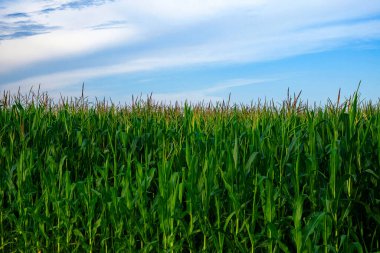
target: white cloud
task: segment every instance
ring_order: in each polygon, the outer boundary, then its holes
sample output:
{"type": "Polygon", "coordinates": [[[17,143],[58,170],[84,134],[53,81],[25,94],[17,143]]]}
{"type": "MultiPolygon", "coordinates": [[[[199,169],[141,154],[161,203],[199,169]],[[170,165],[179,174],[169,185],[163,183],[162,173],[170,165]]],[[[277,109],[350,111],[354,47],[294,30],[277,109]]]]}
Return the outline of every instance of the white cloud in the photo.
{"type": "Polygon", "coordinates": [[[30,86],[36,86],[41,85],[41,88],[45,91],[63,88],[70,85],[85,82],[90,79],[98,77],[124,73],[125,74],[151,70],[160,69],[179,66],[186,62],[186,64],[195,64],[195,63],[211,61],[212,59],[201,58],[185,54],[183,55],[178,55],[175,57],[166,58],[162,55],[148,58],[141,58],[134,60],[126,61],[122,63],[109,66],[105,66],[67,71],[50,74],[35,76],[14,82],[8,83],[3,85],[4,90],[16,91],[20,88],[24,92],[29,90],[30,86]]]}
{"type": "MultiPolygon", "coordinates": [[[[26,65],[48,60],[53,60],[66,59],[71,56],[76,56],[100,50],[122,44],[135,42],[141,37],[138,28],[131,24],[124,25],[122,28],[116,28],[96,30],[92,29],[92,26],[101,24],[118,17],[113,12],[101,6],[94,6],[82,9],[68,9],[50,12],[45,14],[40,13],[42,9],[60,6],[56,3],[52,2],[48,5],[46,1],[14,1],[7,9],[1,11],[0,14],[4,16],[11,13],[26,12],[30,17],[25,19],[31,21],[35,24],[40,24],[51,27],[57,27],[53,31],[37,35],[7,40],[0,41],[0,74],[15,70],[26,65]]],[[[66,3],[62,1],[56,1],[62,4],[66,3]]],[[[5,20],[11,22],[16,20],[5,20]]]]}
{"type": "Polygon", "coordinates": [[[205,104],[210,102],[214,104],[217,102],[221,102],[223,101],[227,102],[226,99],[228,99],[228,92],[233,88],[245,86],[267,83],[278,79],[231,79],[233,80],[228,80],[222,83],[220,83],[208,88],[195,90],[189,90],[182,92],[166,93],[162,93],[152,94],[153,101],[159,101],[168,104],[175,104],[176,102],[183,103],[187,102],[190,103],[195,104],[204,102],[205,104]],[[221,93],[221,91],[225,95],[218,95],[215,93],[221,93]]]}
{"type": "Polygon", "coordinates": [[[29,64],[54,58],[66,58],[80,54],[88,53],[108,47],[116,45],[122,41],[128,41],[129,38],[134,39],[137,37],[136,32],[133,28],[126,28],[128,29],[79,30],[74,30],[70,31],[66,30],[62,30],[54,31],[50,33],[37,35],[24,38],[3,41],[0,45],[0,51],[1,55],[0,60],[0,74],[29,64]]]}
{"type": "Polygon", "coordinates": [[[9,1],[6,5],[4,9],[0,9],[0,15],[9,14],[9,13],[28,12],[26,13],[37,11],[43,9],[46,4],[42,1],[25,1],[17,0],[15,1],[9,1]]]}
{"type": "MultiPolygon", "coordinates": [[[[88,81],[89,79],[117,74],[125,74],[160,69],[182,67],[197,64],[205,64],[251,62],[256,62],[272,60],[307,53],[330,49],[345,43],[348,40],[359,40],[380,37],[380,21],[370,21],[363,24],[330,26],[326,28],[316,28],[274,36],[263,37],[259,40],[237,40],[232,42],[218,41],[220,42],[213,41],[209,44],[203,44],[199,46],[195,46],[167,49],[155,52],[150,56],[137,57],[117,64],[81,69],[31,77],[4,85],[5,90],[14,90],[20,87],[28,90],[31,85],[35,86],[39,84],[46,90],[61,89],[70,85],[88,81]],[[270,47],[266,46],[269,44],[273,45],[270,47]]],[[[184,96],[191,93],[183,93],[184,96]]]]}
{"type": "Polygon", "coordinates": [[[142,15],[153,16],[162,20],[167,20],[180,22],[181,21],[199,21],[199,19],[208,19],[214,16],[227,11],[231,11],[242,8],[250,8],[264,4],[265,0],[237,0],[233,1],[217,0],[189,0],[185,1],[167,0],[153,1],[155,0],[141,0],[139,1],[130,0],[126,1],[120,1],[120,6],[125,7],[120,9],[129,12],[128,10],[133,10],[133,12],[138,12],[142,15]]]}
{"type": "MultiPolygon", "coordinates": [[[[104,65],[100,62],[98,67],[88,68],[29,77],[5,85],[4,88],[42,84],[51,89],[56,89],[97,77],[197,64],[205,64],[265,61],[314,52],[328,50],[357,41],[380,39],[380,20],[372,18],[380,13],[380,2],[369,0],[346,0],[322,1],[316,0],[307,1],[241,0],[232,1],[216,0],[189,0],[185,1],[167,0],[121,0],[102,5],[79,9],[68,9],[41,15],[38,11],[49,6],[47,1],[16,1],[0,11],[0,15],[13,12],[29,12],[34,22],[48,26],[60,27],[60,29],[46,34],[0,42],[0,75],[15,70],[23,66],[37,64],[41,61],[67,59],[73,55],[79,55],[97,51],[117,45],[145,43],[145,49],[134,52],[133,56],[126,54],[123,60],[118,59],[110,65],[104,65]],[[116,21],[124,21],[127,25],[117,29],[90,30],[91,27],[116,21]],[[164,43],[158,44],[157,37],[163,39],[164,43]],[[186,43],[193,38],[197,38],[194,43],[186,43]]],[[[56,6],[63,1],[49,1],[51,6],[56,6]]]]}

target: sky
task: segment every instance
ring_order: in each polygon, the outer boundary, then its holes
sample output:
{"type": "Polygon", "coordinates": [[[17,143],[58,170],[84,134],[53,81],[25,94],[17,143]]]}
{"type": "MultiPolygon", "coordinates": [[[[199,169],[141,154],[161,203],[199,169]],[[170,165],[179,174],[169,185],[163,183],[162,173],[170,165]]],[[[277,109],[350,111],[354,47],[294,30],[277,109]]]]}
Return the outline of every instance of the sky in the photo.
{"type": "Polygon", "coordinates": [[[231,99],[232,103],[247,104],[260,100],[272,100],[279,103],[286,98],[288,89],[291,94],[301,92],[301,100],[324,105],[328,99],[335,100],[340,88],[342,97],[349,97],[361,83],[359,91],[362,99],[378,102],[380,93],[380,1],[368,0],[311,0],[307,1],[295,0],[276,1],[272,0],[110,0],[0,0],[0,91],[27,92],[31,89],[45,91],[52,97],[80,97],[83,82],[86,95],[90,100],[103,98],[118,103],[131,103],[132,95],[144,97],[150,94],[157,101],[166,103],[183,102],[213,102],[231,99]]]}

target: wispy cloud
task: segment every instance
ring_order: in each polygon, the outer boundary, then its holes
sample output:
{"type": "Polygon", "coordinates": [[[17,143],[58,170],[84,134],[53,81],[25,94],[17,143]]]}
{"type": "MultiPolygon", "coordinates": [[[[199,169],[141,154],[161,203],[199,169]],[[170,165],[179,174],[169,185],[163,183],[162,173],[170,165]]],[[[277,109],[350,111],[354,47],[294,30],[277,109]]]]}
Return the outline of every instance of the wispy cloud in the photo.
{"type": "Polygon", "coordinates": [[[62,88],[88,80],[92,78],[107,76],[118,74],[125,74],[151,70],[162,69],[179,66],[185,62],[189,64],[203,62],[207,61],[207,59],[201,59],[196,56],[184,55],[180,55],[166,59],[162,55],[157,57],[149,57],[126,61],[118,64],[107,66],[102,66],[90,68],[86,68],[43,75],[36,76],[1,85],[6,90],[12,90],[14,91],[20,88],[26,92],[30,86],[35,86],[40,85],[45,90],[52,90],[62,88]]]}
{"type": "Polygon", "coordinates": [[[112,14],[115,9],[111,7],[101,8],[107,3],[111,3],[114,1],[27,1],[16,1],[8,3],[7,8],[0,10],[0,16],[11,15],[15,13],[23,13],[26,15],[14,15],[13,20],[0,21],[0,74],[7,73],[32,64],[39,63],[50,60],[54,61],[67,60],[69,57],[83,55],[106,48],[110,48],[123,43],[126,44],[139,38],[139,32],[136,26],[133,24],[124,25],[120,22],[114,22],[114,20],[122,20],[121,16],[119,17],[112,14]],[[57,10],[53,12],[41,15],[40,11],[50,8],[57,10]],[[28,18],[24,17],[28,14],[28,18]]]}
{"type": "Polygon", "coordinates": [[[93,6],[97,6],[102,5],[108,2],[113,2],[113,0],[79,0],[75,1],[69,1],[65,3],[61,4],[52,4],[48,7],[41,10],[39,12],[43,14],[47,14],[56,11],[60,11],[68,9],[81,9],[93,6]]]}
{"type": "MultiPolygon", "coordinates": [[[[18,84],[22,84],[29,85],[39,83],[45,83],[54,87],[64,87],[68,85],[88,80],[95,77],[108,76],[115,74],[125,74],[151,70],[180,67],[198,64],[232,63],[247,62],[258,62],[279,59],[296,55],[326,50],[343,45],[349,41],[363,40],[376,38],[380,37],[380,21],[370,21],[353,25],[342,25],[332,26],[325,28],[315,28],[302,31],[303,32],[296,31],[285,34],[263,36],[259,39],[253,40],[246,40],[242,39],[233,41],[223,41],[211,40],[198,45],[159,49],[150,52],[149,56],[143,55],[138,55],[131,59],[110,65],[100,65],[96,67],[79,69],[29,78],[23,80],[19,80],[18,84]],[[270,48],[267,44],[271,44],[270,48]]],[[[96,32],[111,32],[107,30],[93,31],[96,32]]],[[[17,84],[12,82],[8,87],[17,84]]],[[[107,37],[99,34],[99,37],[107,37]]],[[[84,34],[83,41],[86,37],[84,34]]]]}
{"type": "Polygon", "coordinates": [[[105,30],[87,30],[71,31],[59,30],[46,34],[41,34],[34,36],[21,39],[15,39],[11,41],[7,40],[3,41],[0,45],[1,56],[0,59],[0,74],[15,69],[22,66],[26,66],[35,62],[47,61],[53,58],[58,58],[58,59],[76,55],[90,53],[99,49],[115,45],[121,41],[128,41],[128,39],[135,36],[135,32],[132,27],[122,31],[113,29],[105,30]],[[26,42],[28,46],[26,48],[25,44],[26,42]]]}
{"type": "Polygon", "coordinates": [[[8,18],[28,18],[29,16],[27,13],[19,12],[15,13],[12,13],[4,15],[8,18]]]}
{"type": "Polygon", "coordinates": [[[79,56],[114,48],[119,52],[111,62],[106,54],[102,57],[107,64],[101,62],[95,67],[83,66],[79,68],[23,78],[2,86],[7,88],[43,83],[50,87],[64,87],[96,77],[118,74],[194,65],[219,63],[226,64],[246,62],[261,62],[304,54],[329,50],[361,41],[380,40],[380,2],[368,0],[358,1],[354,0],[310,1],[238,0],[234,1],[214,0],[193,0],[185,1],[162,0],[78,1],[42,1],[21,1],[9,2],[6,9],[0,10],[0,14],[9,18],[28,23],[4,22],[0,23],[0,40],[0,74],[14,72],[23,67],[34,65],[48,61],[54,62],[65,61],[70,65],[70,56],[79,56]],[[131,47],[136,50],[131,53],[131,47]]]}
{"type": "Polygon", "coordinates": [[[0,40],[6,40],[15,39],[46,33],[55,29],[57,29],[57,27],[48,26],[36,23],[37,22],[29,21],[16,21],[14,22],[0,22],[0,40]]]}
{"type": "Polygon", "coordinates": [[[31,36],[43,33],[44,32],[28,31],[17,31],[19,32],[15,32],[7,34],[1,34],[0,36],[0,40],[2,40],[15,39],[24,37],[31,36]]]}
{"type": "Polygon", "coordinates": [[[156,101],[160,101],[167,104],[173,104],[177,102],[182,103],[188,102],[189,103],[210,103],[208,102],[214,103],[224,101],[228,98],[229,94],[233,88],[270,83],[279,79],[230,79],[232,80],[227,80],[222,83],[216,84],[208,88],[191,90],[188,90],[181,92],[162,93],[152,94],[152,98],[156,101]]]}
{"type": "Polygon", "coordinates": [[[75,1],[71,1],[67,3],[61,5],[61,8],[64,9],[68,8],[79,9],[91,6],[101,5],[106,3],[109,2],[113,2],[113,0],[79,0],[75,1]]]}
{"type": "Polygon", "coordinates": [[[91,27],[89,27],[96,30],[107,29],[124,28],[127,26],[128,26],[128,22],[124,20],[112,20],[114,21],[109,21],[104,23],[98,24],[91,27]]]}

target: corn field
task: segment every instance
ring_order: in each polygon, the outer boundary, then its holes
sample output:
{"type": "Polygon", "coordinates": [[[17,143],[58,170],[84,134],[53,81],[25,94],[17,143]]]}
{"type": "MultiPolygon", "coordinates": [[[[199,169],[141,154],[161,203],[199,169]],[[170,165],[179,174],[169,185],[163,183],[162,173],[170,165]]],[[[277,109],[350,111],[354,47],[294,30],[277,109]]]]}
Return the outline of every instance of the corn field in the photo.
{"type": "Polygon", "coordinates": [[[56,104],[45,94],[11,95],[5,91],[0,105],[0,253],[17,252],[292,252],[380,252],[380,103],[362,102],[357,92],[345,101],[335,103],[329,102],[323,107],[311,107],[302,103],[297,96],[287,98],[281,106],[260,102],[248,106],[225,103],[170,106],[156,103],[150,99],[136,99],[130,106],[118,106],[101,100],[91,105],[84,97],[70,100],[62,98],[56,104]]]}

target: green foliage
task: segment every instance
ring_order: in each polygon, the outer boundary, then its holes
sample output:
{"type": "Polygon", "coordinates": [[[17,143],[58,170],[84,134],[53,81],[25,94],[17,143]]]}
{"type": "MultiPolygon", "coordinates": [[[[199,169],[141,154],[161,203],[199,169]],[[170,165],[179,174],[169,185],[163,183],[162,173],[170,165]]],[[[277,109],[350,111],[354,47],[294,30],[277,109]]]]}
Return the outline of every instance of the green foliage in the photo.
{"type": "Polygon", "coordinates": [[[91,106],[83,97],[69,101],[63,99],[55,106],[45,93],[30,97],[12,97],[5,92],[0,110],[0,252],[200,252],[380,252],[380,105],[360,102],[357,94],[343,103],[329,104],[323,108],[309,108],[298,102],[298,97],[288,98],[280,108],[266,105],[230,106],[225,104],[205,105],[166,106],[153,103],[151,99],[135,101],[130,107],[116,107],[103,101],[91,106]]]}

